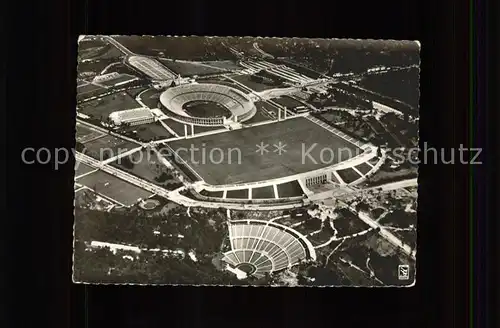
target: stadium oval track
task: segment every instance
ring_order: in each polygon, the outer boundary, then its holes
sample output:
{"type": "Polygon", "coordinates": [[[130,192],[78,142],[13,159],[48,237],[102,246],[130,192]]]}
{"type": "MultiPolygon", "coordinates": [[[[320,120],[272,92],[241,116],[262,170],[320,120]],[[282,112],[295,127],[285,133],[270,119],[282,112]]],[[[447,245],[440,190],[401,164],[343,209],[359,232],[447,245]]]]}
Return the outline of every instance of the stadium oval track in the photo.
{"type": "Polygon", "coordinates": [[[190,84],[188,85],[182,85],[170,88],[163,92],[160,96],[160,103],[167,111],[167,115],[171,118],[182,123],[203,126],[215,126],[243,122],[253,117],[257,110],[253,102],[249,99],[247,95],[236,89],[228,86],[216,84],[190,84]],[[194,117],[187,114],[183,109],[183,105],[192,101],[208,101],[217,103],[223,106],[231,112],[231,116],[227,118],[223,116],[213,117],[194,117]]]}

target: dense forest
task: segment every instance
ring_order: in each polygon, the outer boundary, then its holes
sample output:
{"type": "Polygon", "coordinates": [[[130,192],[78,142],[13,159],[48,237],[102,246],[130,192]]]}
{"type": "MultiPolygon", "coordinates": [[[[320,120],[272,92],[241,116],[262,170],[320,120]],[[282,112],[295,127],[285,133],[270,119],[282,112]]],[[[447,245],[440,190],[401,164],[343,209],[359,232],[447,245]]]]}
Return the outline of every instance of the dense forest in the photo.
{"type": "Polygon", "coordinates": [[[95,211],[79,208],[75,209],[75,252],[74,256],[75,276],[76,280],[109,282],[164,283],[189,284],[189,283],[218,284],[224,283],[237,284],[238,282],[233,276],[218,270],[212,263],[212,258],[220,249],[222,241],[227,231],[224,220],[224,215],[216,210],[195,212],[187,214],[185,208],[180,207],[170,210],[168,215],[142,216],[138,212],[128,214],[95,211]],[[133,260],[124,259],[125,254],[134,257],[134,252],[118,250],[115,255],[108,249],[88,248],[91,241],[100,241],[119,244],[136,246],[142,249],[179,250],[186,254],[191,251],[196,254],[197,261],[192,261],[188,257],[166,256],[160,251],[143,251],[133,260]]]}
{"type": "Polygon", "coordinates": [[[236,285],[255,284],[267,284],[271,278],[238,280],[235,275],[222,269],[220,258],[222,243],[227,234],[225,211],[199,209],[191,210],[189,215],[184,207],[177,207],[162,215],[146,216],[137,211],[132,213],[119,213],[95,211],[79,208],[75,208],[74,280],[99,283],[180,284],[236,285]],[[117,250],[113,252],[112,249],[91,247],[91,241],[97,241],[138,247],[143,250],[139,253],[128,250],[117,250]],[[196,260],[187,255],[194,253],[196,260]]]}
{"type": "Polygon", "coordinates": [[[260,48],[266,52],[277,57],[289,58],[299,63],[302,63],[319,72],[324,74],[347,73],[360,73],[376,66],[407,66],[419,64],[419,48],[417,43],[413,42],[400,41],[336,40],[314,39],[259,39],[260,48]]]}

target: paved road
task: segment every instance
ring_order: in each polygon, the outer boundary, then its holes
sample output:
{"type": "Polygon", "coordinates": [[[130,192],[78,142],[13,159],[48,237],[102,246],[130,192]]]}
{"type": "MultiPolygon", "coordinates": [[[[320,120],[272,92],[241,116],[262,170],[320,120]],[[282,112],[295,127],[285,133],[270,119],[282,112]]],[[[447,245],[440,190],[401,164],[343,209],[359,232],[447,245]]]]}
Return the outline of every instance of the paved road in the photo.
{"type": "MultiPolygon", "coordinates": [[[[275,102],[271,100],[267,100],[262,97],[259,93],[255,91],[241,83],[233,79],[228,76],[223,76],[227,79],[240,86],[245,89],[250,91],[250,95],[251,94],[257,97],[260,101],[272,103],[271,104],[274,106],[283,110],[286,110],[286,108],[275,102]]],[[[293,116],[294,114],[292,111],[288,110],[287,111],[287,116],[293,116]]]]}
{"type": "Polygon", "coordinates": [[[378,190],[382,189],[382,191],[388,191],[402,188],[418,186],[418,178],[411,178],[413,179],[409,179],[393,182],[392,182],[377,186],[368,188],[360,189],[353,192],[354,193],[373,190],[378,190]]]}
{"type": "Polygon", "coordinates": [[[138,178],[133,175],[118,169],[106,164],[101,163],[95,159],[86,155],[77,152],[75,155],[76,160],[80,161],[85,164],[95,167],[103,171],[119,178],[153,193],[154,193],[166,198],[169,198],[169,191],[166,190],[154,184],[138,178]]]}
{"type": "Polygon", "coordinates": [[[223,208],[238,210],[280,210],[296,208],[302,206],[302,203],[292,204],[280,204],[276,205],[254,204],[236,204],[217,202],[207,202],[194,200],[180,194],[180,191],[184,189],[184,186],[174,191],[170,191],[116,168],[106,164],[104,164],[89,156],[76,152],[75,155],[76,160],[88,165],[94,167],[144,189],[165,198],[169,200],[187,207],[223,208]]]}
{"type": "Polygon", "coordinates": [[[409,187],[413,187],[418,185],[418,178],[412,178],[414,179],[409,179],[385,184],[374,187],[367,188],[361,189],[355,189],[352,187],[347,186],[343,186],[344,191],[336,189],[329,190],[314,194],[309,198],[313,201],[318,201],[337,197],[344,196],[353,195],[369,191],[387,191],[399,189],[409,187]]]}
{"type": "Polygon", "coordinates": [[[229,80],[239,86],[246,90],[247,90],[252,94],[256,95],[260,99],[261,97],[254,91],[250,88],[239,82],[226,75],[222,75],[225,76],[223,77],[229,80]]]}
{"type": "Polygon", "coordinates": [[[129,56],[133,56],[136,55],[120,43],[114,39],[110,36],[103,36],[103,39],[107,41],[113,45],[125,54],[125,55],[129,56]]]}
{"type": "MultiPolygon", "coordinates": [[[[92,157],[76,152],[75,155],[76,160],[99,169],[103,171],[160,196],[187,207],[222,208],[240,210],[281,210],[301,207],[302,203],[290,204],[279,204],[275,205],[255,204],[236,204],[217,202],[209,202],[194,200],[180,194],[184,187],[182,187],[174,191],[169,191],[152,183],[139,178],[133,175],[111,166],[100,162],[92,157]]],[[[409,246],[405,245],[396,237],[386,230],[381,228],[381,235],[395,245],[403,249],[407,253],[411,252],[409,246]]],[[[411,179],[392,183],[377,187],[386,190],[401,188],[409,186],[416,185],[416,179],[411,179]]],[[[372,227],[376,228],[382,226],[367,216],[359,217],[372,227]]],[[[413,258],[416,255],[412,254],[413,258]]]]}
{"type": "Polygon", "coordinates": [[[139,147],[134,148],[126,151],[126,152],[119,153],[116,155],[112,157],[102,161],[101,164],[109,164],[121,158],[123,158],[141,150],[142,148],[143,150],[143,146],[139,146],[139,147]]]}
{"type": "MultiPolygon", "coordinates": [[[[358,217],[370,226],[374,228],[379,228],[380,230],[379,234],[395,246],[403,250],[403,252],[414,259],[416,258],[416,250],[412,251],[410,246],[405,244],[398,238],[390,232],[383,227],[379,222],[369,217],[370,216],[363,212],[358,212],[358,217]]],[[[386,191],[409,187],[417,186],[418,182],[418,178],[414,178],[385,184],[377,187],[369,188],[358,191],[358,192],[370,190],[378,190],[382,187],[382,191],[386,191]]],[[[354,207],[350,209],[355,210],[354,207]]]]}
{"type": "Polygon", "coordinates": [[[379,234],[385,239],[395,246],[399,248],[406,254],[411,257],[415,260],[416,256],[416,251],[412,251],[411,247],[405,244],[398,238],[389,231],[385,229],[383,225],[369,217],[369,215],[363,212],[358,212],[358,217],[371,227],[375,229],[380,229],[379,234]]]}
{"type": "Polygon", "coordinates": [[[275,57],[273,56],[272,55],[265,52],[260,48],[257,42],[254,42],[253,44],[253,48],[263,55],[264,57],[268,57],[273,58],[275,57]]]}
{"type": "Polygon", "coordinates": [[[377,221],[371,218],[368,214],[363,212],[359,212],[354,208],[343,202],[339,202],[350,209],[353,213],[357,213],[359,218],[373,229],[379,229],[379,235],[381,236],[396,247],[402,250],[405,254],[409,256],[415,260],[416,256],[416,250],[412,250],[410,246],[405,244],[397,237],[390,232],[382,225],[377,221]]]}
{"type": "MultiPolygon", "coordinates": [[[[349,206],[343,202],[339,202],[347,206],[354,212],[358,213],[358,217],[367,224],[371,227],[375,229],[379,229],[379,234],[385,239],[395,246],[399,248],[406,254],[414,259],[416,258],[416,250],[412,250],[410,246],[405,244],[398,238],[390,232],[383,227],[379,222],[373,219],[367,214],[363,212],[359,212],[354,208],[349,206]]],[[[419,179],[415,178],[413,179],[403,180],[401,181],[389,183],[376,187],[370,188],[347,192],[341,195],[348,195],[371,190],[378,190],[382,187],[382,191],[385,191],[403,188],[417,185],[419,179]]]]}
{"type": "Polygon", "coordinates": [[[77,118],[77,122],[90,128],[106,134],[134,143],[143,146],[147,145],[144,143],[142,143],[136,140],[119,134],[106,129],[87,122],[83,120],[77,118]]]}

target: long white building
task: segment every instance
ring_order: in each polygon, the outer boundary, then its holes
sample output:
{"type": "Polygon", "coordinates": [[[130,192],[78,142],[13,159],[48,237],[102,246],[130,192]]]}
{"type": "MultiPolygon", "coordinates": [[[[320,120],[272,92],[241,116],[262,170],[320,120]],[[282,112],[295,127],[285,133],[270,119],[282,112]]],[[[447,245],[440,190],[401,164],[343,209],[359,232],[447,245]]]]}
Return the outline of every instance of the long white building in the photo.
{"type": "Polygon", "coordinates": [[[154,122],[155,116],[148,108],[144,108],[139,108],[113,112],[108,116],[113,122],[116,125],[126,124],[135,125],[145,124],[154,122]]]}

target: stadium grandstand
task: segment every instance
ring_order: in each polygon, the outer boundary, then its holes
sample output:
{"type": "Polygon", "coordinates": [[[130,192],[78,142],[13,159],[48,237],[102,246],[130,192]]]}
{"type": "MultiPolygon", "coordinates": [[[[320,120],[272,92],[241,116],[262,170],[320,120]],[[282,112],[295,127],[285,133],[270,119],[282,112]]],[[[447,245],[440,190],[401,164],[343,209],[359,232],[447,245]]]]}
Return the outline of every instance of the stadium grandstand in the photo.
{"type": "Polygon", "coordinates": [[[174,80],[177,76],[172,72],[165,67],[159,62],[154,59],[146,57],[140,56],[132,56],[128,58],[128,63],[132,66],[145,74],[154,80],[160,81],[165,80],[174,80]]]}
{"type": "Polygon", "coordinates": [[[97,76],[93,79],[93,82],[96,83],[108,81],[118,78],[120,75],[120,74],[116,72],[112,72],[110,73],[109,73],[97,76]]]}
{"type": "Polygon", "coordinates": [[[315,82],[315,80],[297,72],[293,69],[284,65],[279,65],[275,64],[265,61],[255,61],[250,60],[246,61],[241,61],[240,64],[248,70],[251,70],[247,73],[254,72],[265,71],[274,75],[280,78],[291,82],[300,85],[304,85],[315,82]]]}
{"type": "Polygon", "coordinates": [[[231,245],[231,250],[225,253],[222,260],[231,266],[257,278],[261,278],[267,273],[275,272],[289,268],[305,260],[309,259],[316,260],[316,254],[312,245],[306,238],[296,231],[286,226],[271,222],[258,220],[238,220],[229,224],[229,237],[231,245]]]}
{"type": "Polygon", "coordinates": [[[160,102],[163,108],[167,110],[166,114],[174,120],[187,124],[206,126],[212,126],[223,125],[228,122],[243,122],[253,117],[256,112],[256,108],[253,102],[243,93],[235,89],[228,86],[216,84],[187,84],[168,89],[160,95],[160,102]],[[216,117],[194,117],[189,115],[183,108],[184,105],[194,101],[213,102],[221,105],[231,112],[231,117],[220,116],[216,117]]]}
{"type": "Polygon", "coordinates": [[[154,112],[147,108],[144,108],[139,108],[113,112],[109,116],[110,120],[116,125],[127,124],[132,126],[137,125],[150,123],[154,122],[156,116],[154,112]]]}

